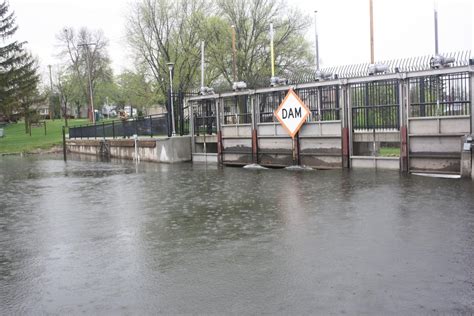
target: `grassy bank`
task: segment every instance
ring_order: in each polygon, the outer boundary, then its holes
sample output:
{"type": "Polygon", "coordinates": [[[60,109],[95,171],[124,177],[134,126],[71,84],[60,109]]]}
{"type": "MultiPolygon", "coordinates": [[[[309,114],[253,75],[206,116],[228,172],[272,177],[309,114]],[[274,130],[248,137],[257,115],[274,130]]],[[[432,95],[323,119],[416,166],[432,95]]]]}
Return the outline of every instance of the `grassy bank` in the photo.
{"type": "MultiPolygon", "coordinates": [[[[0,153],[10,153],[31,152],[40,149],[47,149],[53,147],[53,146],[62,144],[62,127],[64,124],[64,120],[58,120],[51,121],[46,119],[46,136],[44,133],[44,127],[33,127],[30,135],[25,133],[25,126],[23,121],[16,124],[11,124],[2,128],[4,128],[4,137],[0,139],[0,153]]],[[[68,120],[68,126],[74,126],[87,124],[88,120],[86,119],[68,120]]]]}

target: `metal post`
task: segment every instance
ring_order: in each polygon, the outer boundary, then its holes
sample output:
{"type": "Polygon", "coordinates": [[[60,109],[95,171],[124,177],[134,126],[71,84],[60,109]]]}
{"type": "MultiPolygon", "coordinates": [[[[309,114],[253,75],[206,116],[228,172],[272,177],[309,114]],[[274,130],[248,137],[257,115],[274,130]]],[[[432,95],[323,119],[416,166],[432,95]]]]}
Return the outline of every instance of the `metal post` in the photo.
{"type": "Polygon", "coordinates": [[[319,11],[314,11],[314,15],[315,33],[315,61],[316,71],[318,71],[320,70],[319,57],[319,46],[318,41],[317,22],[317,12],[319,11]]]}
{"type": "Polygon", "coordinates": [[[115,125],[113,120],[112,122],[112,136],[114,140],[115,138],[115,125]]]}
{"type": "Polygon", "coordinates": [[[149,118],[150,122],[150,136],[152,139],[153,135],[153,130],[152,121],[152,117],[150,114],[149,118]]]}
{"type": "MultiPolygon", "coordinates": [[[[471,67],[472,71],[469,75],[470,75],[470,103],[471,109],[470,113],[471,119],[471,126],[470,131],[472,135],[474,132],[474,89],[474,69],[472,68],[471,67]]],[[[474,177],[474,172],[473,175],[474,177]]]]}
{"type": "Polygon", "coordinates": [[[203,41],[201,41],[201,90],[204,86],[204,73],[205,69],[204,60],[205,59],[204,57],[205,51],[204,53],[205,46],[205,42],[203,41]]]}
{"type": "Polygon", "coordinates": [[[370,41],[371,59],[371,64],[374,64],[374,32],[373,13],[373,0],[369,0],[370,19],[370,41]]]}
{"type": "Polygon", "coordinates": [[[66,141],[65,132],[65,128],[63,125],[62,129],[63,145],[63,155],[64,161],[67,161],[67,154],[66,141]]]}
{"type": "Polygon", "coordinates": [[[234,82],[237,82],[237,72],[236,47],[236,34],[235,25],[232,25],[232,39],[233,63],[233,78],[234,82]]]}
{"type": "Polygon", "coordinates": [[[174,113],[173,96],[173,84],[172,86],[173,80],[172,73],[174,65],[174,63],[169,62],[168,64],[170,76],[170,102],[171,110],[172,128],[172,135],[173,137],[176,136],[175,125],[174,113]]]}
{"type": "Polygon", "coordinates": [[[274,36],[273,23],[270,23],[270,40],[271,58],[271,69],[272,79],[275,75],[274,58],[274,36]]]}
{"type": "Polygon", "coordinates": [[[434,6],[434,22],[435,40],[435,55],[438,55],[439,53],[438,47],[439,49],[438,42],[438,18],[437,5],[437,1],[435,1],[434,6]]]}

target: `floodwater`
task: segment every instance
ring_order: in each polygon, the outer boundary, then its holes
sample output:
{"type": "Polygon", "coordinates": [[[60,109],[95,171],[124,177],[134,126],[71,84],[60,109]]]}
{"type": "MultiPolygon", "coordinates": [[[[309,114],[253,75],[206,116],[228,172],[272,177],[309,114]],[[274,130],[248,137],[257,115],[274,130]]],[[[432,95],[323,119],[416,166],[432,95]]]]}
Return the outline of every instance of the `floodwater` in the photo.
{"type": "Polygon", "coordinates": [[[58,157],[0,157],[0,314],[242,314],[395,314],[474,313],[474,185],[472,181],[418,177],[391,172],[357,171],[317,171],[253,170],[185,164],[174,165],[124,162],[101,162],[91,158],[78,157],[65,163],[58,157]]]}

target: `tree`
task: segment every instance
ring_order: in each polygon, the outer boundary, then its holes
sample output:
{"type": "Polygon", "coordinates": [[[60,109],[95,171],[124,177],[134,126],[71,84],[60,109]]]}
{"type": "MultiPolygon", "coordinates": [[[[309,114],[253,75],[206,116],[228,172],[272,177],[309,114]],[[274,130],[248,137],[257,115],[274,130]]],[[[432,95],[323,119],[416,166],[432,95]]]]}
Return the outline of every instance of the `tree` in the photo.
{"type": "Polygon", "coordinates": [[[130,71],[125,71],[117,77],[117,83],[119,88],[120,98],[120,103],[123,105],[130,105],[138,109],[143,112],[146,112],[146,109],[161,101],[162,102],[165,100],[159,99],[156,87],[143,71],[134,72],[130,71]]]}
{"type": "Polygon", "coordinates": [[[288,75],[310,66],[312,62],[312,55],[309,44],[303,36],[310,24],[309,17],[277,0],[221,0],[214,2],[203,0],[139,0],[134,5],[128,18],[127,31],[128,41],[139,61],[149,67],[164,96],[169,86],[167,61],[175,62],[174,87],[186,91],[199,87],[200,45],[201,40],[206,41],[206,57],[207,61],[206,74],[208,85],[226,82],[227,86],[233,82],[231,25],[234,25],[237,35],[237,80],[245,80],[251,87],[268,84],[270,76],[270,55],[269,26],[272,21],[276,30],[275,39],[276,67],[279,75],[288,75]]]}
{"type": "Polygon", "coordinates": [[[82,91],[83,100],[78,104],[86,103],[90,106],[89,73],[90,66],[90,78],[93,96],[100,83],[112,81],[112,71],[110,65],[110,61],[107,50],[108,45],[108,41],[105,37],[102,31],[92,31],[84,27],[77,31],[72,28],[66,28],[56,36],[60,43],[61,49],[59,55],[65,62],[70,78],[77,82],[82,91]]]}
{"type": "Polygon", "coordinates": [[[188,90],[192,88],[198,75],[200,58],[199,47],[200,37],[196,30],[202,29],[199,25],[203,21],[197,17],[205,16],[206,11],[211,11],[211,5],[205,0],[180,0],[176,1],[166,0],[140,0],[132,6],[127,25],[127,39],[141,65],[148,66],[162,94],[166,95],[170,85],[169,78],[168,62],[174,62],[174,86],[179,90],[188,90]]]}
{"type": "Polygon", "coordinates": [[[200,33],[207,35],[209,63],[224,75],[226,81],[231,83],[233,79],[232,68],[231,44],[230,27],[223,27],[234,25],[236,34],[237,66],[237,80],[243,80],[251,87],[268,85],[271,71],[269,27],[272,22],[275,30],[274,41],[276,75],[287,76],[311,66],[312,56],[309,44],[303,37],[311,22],[308,16],[297,10],[289,7],[283,1],[271,0],[218,0],[217,5],[217,12],[222,21],[209,21],[206,31],[200,33]]]}
{"type": "Polygon", "coordinates": [[[30,106],[37,101],[39,95],[37,90],[39,79],[37,61],[24,48],[26,42],[8,41],[15,33],[17,29],[15,22],[14,12],[9,13],[9,5],[5,0],[0,5],[0,35],[2,47],[0,45],[0,109],[6,116],[10,116],[13,111],[22,111],[25,116],[25,130],[28,131],[29,125],[29,120],[30,106]]]}

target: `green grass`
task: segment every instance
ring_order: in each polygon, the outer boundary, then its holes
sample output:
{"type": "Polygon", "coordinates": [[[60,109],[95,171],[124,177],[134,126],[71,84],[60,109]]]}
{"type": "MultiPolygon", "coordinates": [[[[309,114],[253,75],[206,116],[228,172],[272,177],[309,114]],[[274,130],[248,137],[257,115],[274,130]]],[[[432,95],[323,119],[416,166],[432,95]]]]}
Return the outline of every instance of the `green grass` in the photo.
{"type": "Polygon", "coordinates": [[[400,155],[400,150],[399,148],[389,147],[381,147],[379,150],[378,156],[383,157],[399,157],[400,155]]]}
{"type": "MultiPolygon", "coordinates": [[[[44,127],[32,127],[31,136],[25,133],[25,127],[24,122],[21,122],[4,127],[4,137],[0,139],[0,153],[11,153],[30,152],[39,149],[47,149],[53,147],[53,146],[62,144],[62,127],[64,124],[64,120],[55,119],[54,121],[46,120],[46,135],[44,135],[44,127]]],[[[74,120],[69,120],[67,125],[72,126],[83,125],[88,123],[88,119],[76,119],[74,120]]]]}

